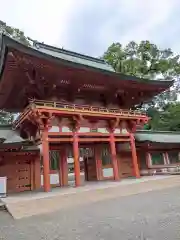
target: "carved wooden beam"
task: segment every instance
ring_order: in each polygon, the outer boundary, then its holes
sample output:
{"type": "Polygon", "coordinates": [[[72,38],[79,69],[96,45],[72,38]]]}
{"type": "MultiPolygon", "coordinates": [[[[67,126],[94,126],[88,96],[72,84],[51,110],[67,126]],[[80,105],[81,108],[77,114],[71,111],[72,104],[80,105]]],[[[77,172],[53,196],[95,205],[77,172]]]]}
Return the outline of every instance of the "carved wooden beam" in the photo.
{"type": "Polygon", "coordinates": [[[55,116],[55,118],[57,121],[58,126],[60,127],[61,125],[61,123],[63,119],[61,116],[55,116]]]}
{"type": "Polygon", "coordinates": [[[79,115],[76,115],[72,116],[71,124],[70,125],[72,126],[70,126],[72,130],[72,131],[76,131],[77,132],[80,128],[80,124],[83,119],[83,117],[80,113],[79,115]]]}
{"type": "Polygon", "coordinates": [[[77,114],[79,115],[75,115],[72,117],[74,121],[76,121],[80,123],[80,121],[82,121],[84,119],[82,115],[83,114],[77,114]]]}
{"type": "Polygon", "coordinates": [[[33,124],[37,126],[38,126],[39,129],[42,130],[46,128],[48,128],[48,129],[52,127],[52,120],[54,117],[54,115],[50,113],[41,113],[37,110],[36,109],[32,109],[32,114],[28,116],[28,120],[33,124]]]}
{"type": "Polygon", "coordinates": [[[137,125],[137,120],[127,120],[127,124],[128,132],[133,133],[136,131],[137,127],[138,123],[137,125]]]}
{"type": "Polygon", "coordinates": [[[115,118],[117,119],[109,120],[108,123],[109,130],[114,131],[120,124],[120,118],[115,118]]]}

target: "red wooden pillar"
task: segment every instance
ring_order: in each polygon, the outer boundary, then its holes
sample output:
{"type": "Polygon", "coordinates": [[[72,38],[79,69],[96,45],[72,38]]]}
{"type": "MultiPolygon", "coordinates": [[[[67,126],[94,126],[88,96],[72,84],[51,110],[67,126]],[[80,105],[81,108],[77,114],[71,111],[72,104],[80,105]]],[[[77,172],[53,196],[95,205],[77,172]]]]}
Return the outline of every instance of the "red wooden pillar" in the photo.
{"type": "Polygon", "coordinates": [[[35,155],[34,162],[34,189],[40,189],[41,185],[41,170],[40,161],[40,157],[39,153],[36,157],[35,155]]]}
{"type": "Polygon", "coordinates": [[[73,133],[73,149],[74,165],[75,181],[75,186],[77,187],[81,185],[80,169],[79,154],[78,140],[78,136],[76,131],[74,132],[73,133]]]}
{"type": "Polygon", "coordinates": [[[146,155],[146,164],[147,168],[150,168],[151,164],[151,156],[149,152],[147,152],[146,155]]]}
{"type": "Polygon", "coordinates": [[[96,168],[97,180],[102,180],[102,168],[101,153],[101,146],[99,145],[95,145],[95,154],[96,168]]]}
{"type": "Polygon", "coordinates": [[[120,178],[119,176],[118,163],[116,152],[115,139],[113,131],[111,131],[110,134],[110,147],[111,155],[113,170],[114,176],[114,180],[118,181],[120,178]]]}
{"type": "Polygon", "coordinates": [[[164,154],[165,160],[165,164],[169,164],[170,163],[169,160],[169,156],[168,152],[165,152],[164,154]]]}
{"type": "Polygon", "coordinates": [[[140,178],[140,173],[138,163],[136,150],[135,141],[133,134],[130,134],[130,143],[132,154],[132,158],[134,170],[134,173],[136,178],[140,178]]]}
{"type": "Polygon", "coordinates": [[[51,188],[50,185],[50,172],[49,155],[49,150],[48,133],[48,129],[43,129],[42,136],[42,149],[43,165],[43,180],[44,190],[45,192],[49,192],[51,188]]]}
{"type": "Polygon", "coordinates": [[[62,182],[61,186],[68,186],[68,166],[67,157],[67,153],[66,148],[63,148],[60,153],[60,161],[61,165],[60,163],[61,173],[61,184],[62,182]]]}

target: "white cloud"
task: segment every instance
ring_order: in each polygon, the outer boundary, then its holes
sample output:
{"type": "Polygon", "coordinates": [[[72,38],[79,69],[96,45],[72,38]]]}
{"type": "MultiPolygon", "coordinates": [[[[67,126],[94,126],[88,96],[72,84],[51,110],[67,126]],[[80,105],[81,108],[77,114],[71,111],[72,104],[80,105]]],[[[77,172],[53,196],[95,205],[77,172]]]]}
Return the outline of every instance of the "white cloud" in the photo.
{"type": "Polygon", "coordinates": [[[156,37],[157,36],[152,36],[152,32],[153,32],[159,28],[162,24],[166,22],[172,12],[172,11],[174,7],[173,1],[165,0],[161,1],[154,0],[148,1],[138,0],[136,1],[136,5],[131,5],[131,0],[126,1],[126,2],[128,9],[128,17],[131,13],[135,21],[136,16],[140,16],[141,20],[141,21],[137,26],[133,26],[133,29],[130,25],[125,35],[121,39],[122,43],[127,43],[127,41],[131,41],[132,39],[138,41],[142,41],[140,40],[145,39],[149,40],[156,37]]]}
{"type": "Polygon", "coordinates": [[[143,40],[150,40],[158,44],[163,47],[174,47],[175,51],[180,52],[179,38],[180,36],[180,25],[179,27],[180,18],[179,14],[180,4],[179,0],[112,0],[76,0],[25,0],[27,1],[19,0],[14,1],[10,0],[0,0],[1,12],[1,19],[10,25],[24,30],[25,34],[34,39],[50,44],[89,54],[97,56],[101,55],[112,42],[118,41],[124,44],[132,40],[138,41],[143,40]]]}
{"type": "Polygon", "coordinates": [[[63,1],[59,0],[18,0],[14,1],[10,0],[0,0],[0,5],[3,10],[0,17],[2,21],[4,21],[8,24],[13,26],[19,28],[25,32],[25,34],[34,39],[45,42],[49,44],[56,44],[59,38],[63,40],[62,34],[67,27],[68,18],[71,14],[71,10],[72,11],[76,1],[70,0],[63,1]]]}

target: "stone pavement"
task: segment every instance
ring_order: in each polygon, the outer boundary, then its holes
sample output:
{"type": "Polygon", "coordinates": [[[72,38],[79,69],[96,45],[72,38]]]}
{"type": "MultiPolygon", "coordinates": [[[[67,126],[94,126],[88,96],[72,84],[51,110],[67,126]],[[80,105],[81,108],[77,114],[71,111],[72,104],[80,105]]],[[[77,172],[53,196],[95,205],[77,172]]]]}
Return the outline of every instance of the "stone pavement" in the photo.
{"type": "Polygon", "coordinates": [[[97,202],[90,202],[85,205],[76,205],[75,207],[62,209],[56,212],[25,218],[18,220],[13,220],[11,217],[4,213],[0,213],[0,239],[5,240],[72,240],[139,240],[180,240],[180,232],[179,228],[180,224],[180,187],[178,187],[132,195],[131,196],[117,197],[97,202]]]}
{"type": "Polygon", "coordinates": [[[155,190],[160,190],[165,188],[169,188],[177,186],[180,186],[180,176],[171,176],[163,178],[150,178],[146,181],[140,180],[134,180],[129,181],[129,184],[123,184],[123,180],[122,182],[110,183],[112,184],[105,183],[98,188],[90,188],[84,187],[73,190],[72,189],[67,192],[57,192],[48,194],[43,193],[39,198],[38,195],[35,197],[23,198],[10,198],[4,199],[9,212],[16,219],[42,214],[49,213],[61,210],[73,208],[79,206],[83,206],[95,202],[103,201],[107,199],[111,199],[119,197],[132,195],[150,191],[155,190]],[[110,187],[105,187],[106,184],[110,187]]]}

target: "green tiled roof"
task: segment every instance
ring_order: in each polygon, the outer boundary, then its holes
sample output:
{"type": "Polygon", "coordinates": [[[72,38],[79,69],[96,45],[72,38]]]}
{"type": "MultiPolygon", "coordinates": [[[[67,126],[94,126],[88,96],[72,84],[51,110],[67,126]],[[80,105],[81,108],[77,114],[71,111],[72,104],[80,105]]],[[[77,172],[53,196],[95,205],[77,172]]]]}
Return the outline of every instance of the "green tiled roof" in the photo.
{"type": "Polygon", "coordinates": [[[104,60],[88,56],[70,51],[63,49],[54,47],[40,43],[37,43],[34,45],[37,50],[57,58],[75,63],[84,65],[89,66],[95,68],[101,69],[113,72],[115,72],[113,68],[104,61],[104,60]]]}
{"type": "Polygon", "coordinates": [[[163,143],[180,143],[180,132],[165,132],[143,131],[139,131],[135,133],[135,137],[136,141],[140,142],[144,142],[146,141],[150,142],[163,143]]]}
{"type": "Polygon", "coordinates": [[[11,130],[1,129],[0,132],[0,136],[1,142],[5,143],[9,143],[20,142],[24,141],[20,136],[16,134],[17,133],[11,130]]]}
{"type": "Polygon", "coordinates": [[[3,143],[1,142],[6,143],[13,143],[24,142],[25,140],[21,138],[17,132],[12,130],[12,129],[11,125],[1,125],[0,128],[0,137],[1,141],[0,142],[3,143]]]}

